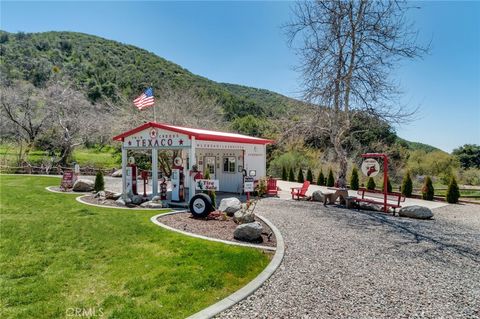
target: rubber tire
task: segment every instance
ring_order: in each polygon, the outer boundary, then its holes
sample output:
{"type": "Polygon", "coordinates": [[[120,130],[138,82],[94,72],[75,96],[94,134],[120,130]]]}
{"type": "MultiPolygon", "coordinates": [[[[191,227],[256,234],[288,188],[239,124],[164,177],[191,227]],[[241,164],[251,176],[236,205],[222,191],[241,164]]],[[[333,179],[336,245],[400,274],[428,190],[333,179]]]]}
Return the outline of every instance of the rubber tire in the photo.
{"type": "Polygon", "coordinates": [[[206,194],[201,193],[194,196],[193,196],[189,203],[189,207],[190,211],[194,217],[199,218],[203,218],[208,216],[208,214],[215,210],[212,204],[211,198],[206,194]],[[204,207],[203,211],[199,211],[199,209],[193,205],[196,203],[197,205],[199,202],[203,202],[204,207]]]}

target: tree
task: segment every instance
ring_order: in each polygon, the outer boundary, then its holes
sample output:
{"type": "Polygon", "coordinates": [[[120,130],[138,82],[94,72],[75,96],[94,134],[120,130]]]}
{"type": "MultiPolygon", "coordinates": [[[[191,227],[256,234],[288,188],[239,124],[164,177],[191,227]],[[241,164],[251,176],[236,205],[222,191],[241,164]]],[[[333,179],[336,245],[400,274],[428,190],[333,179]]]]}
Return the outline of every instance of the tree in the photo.
{"type": "Polygon", "coordinates": [[[427,200],[433,200],[434,196],[434,188],[430,176],[427,176],[425,179],[424,184],[422,188],[422,199],[427,200]]]}
{"type": "Polygon", "coordinates": [[[306,180],[310,182],[311,183],[313,183],[313,175],[311,170],[310,167],[307,171],[307,175],[306,180]]]}
{"type": "Polygon", "coordinates": [[[350,182],[350,188],[353,190],[358,190],[359,188],[359,180],[358,171],[356,167],[355,166],[352,170],[352,172],[350,182]]]}
{"type": "Polygon", "coordinates": [[[96,174],[94,185],[94,191],[96,192],[103,191],[104,189],[104,177],[102,172],[100,171],[99,170],[96,174]]]}
{"type": "MultiPolygon", "coordinates": [[[[392,186],[389,178],[387,176],[387,192],[390,193],[392,192],[392,186]]],[[[384,190],[384,184],[382,181],[382,193],[384,190]]]]}
{"type": "Polygon", "coordinates": [[[292,167],[291,167],[289,172],[289,176],[288,181],[294,182],[295,181],[295,177],[294,172],[292,167]]]}
{"type": "Polygon", "coordinates": [[[287,171],[285,166],[283,166],[282,169],[282,180],[287,181],[288,179],[287,171]]]}
{"type": "Polygon", "coordinates": [[[413,183],[409,172],[408,170],[404,177],[402,183],[401,191],[403,195],[407,197],[411,197],[413,190],[413,183]]]}
{"type": "Polygon", "coordinates": [[[373,178],[374,177],[369,177],[367,184],[367,189],[370,190],[375,190],[376,186],[375,182],[373,178]]]}
{"type": "Polygon", "coordinates": [[[480,145],[472,144],[466,144],[453,150],[452,154],[456,156],[460,162],[461,166],[466,169],[471,168],[480,168],[480,145]]]}
{"type": "Polygon", "coordinates": [[[340,166],[339,177],[345,178],[347,169],[347,150],[345,144],[351,129],[353,115],[367,113],[391,122],[399,122],[414,114],[397,103],[399,93],[394,82],[389,75],[401,58],[418,58],[427,52],[427,48],[420,47],[415,43],[416,33],[412,25],[407,22],[406,13],[409,8],[406,2],[393,1],[341,0],[337,1],[319,0],[299,2],[293,11],[294,19],[285,26],[289,45],[295,49],[301,60],[299,68],[303,78],[304,98],[318,107],[318,114],[305,123],[305,127],[295,124],[300,129],[313,135],[327,135],[333,146],[340,166]]]}
{"type": "Polygon", "coordinates": [[[325,178],[322,170],[321,168],[317,179],[317,185],[325,186],[325,178]]]}
{"type": "Polygon", "coordinates": [[[327,181],[327,183],[326,183],[328,187],[333,187],[335,183],[334,177],[331,167],[329,170],[327,181]]]}
{"type": "Polygon", "coordinates": [[[446,195],[446,199],[448,203],[458,203],[458,199],[460,198],[460,193],[458,185],[456,181],[455,177],[452,177],[448,187],[446,195]]]}
{"type": "Polygon", "coordinates": [[[299,168],[299,170],[297,178],[297,182],[302,183],[305,181],[304,178],[303,172],[302,168],[299,168]]]}

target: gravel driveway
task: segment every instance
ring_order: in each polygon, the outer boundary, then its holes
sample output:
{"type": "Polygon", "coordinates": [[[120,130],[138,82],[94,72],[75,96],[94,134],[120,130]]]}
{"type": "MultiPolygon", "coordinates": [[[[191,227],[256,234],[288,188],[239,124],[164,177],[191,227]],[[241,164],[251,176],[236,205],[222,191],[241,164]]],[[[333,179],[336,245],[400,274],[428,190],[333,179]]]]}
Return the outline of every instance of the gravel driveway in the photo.
{"type": "Polygon", "coordinates": [[[321,205],[316,203],[265,199],[257,207],[257,212],[266,217],[278,227],[284,237],[286,248],[284,261],[278,270],[263,286],[247,299],[219,315],[218,318],[480,318],[480,207],[471,205],[451,205],[434,210],[435,220],[423,221],[394,217],[372,212],[360,212],[321,205]]]}

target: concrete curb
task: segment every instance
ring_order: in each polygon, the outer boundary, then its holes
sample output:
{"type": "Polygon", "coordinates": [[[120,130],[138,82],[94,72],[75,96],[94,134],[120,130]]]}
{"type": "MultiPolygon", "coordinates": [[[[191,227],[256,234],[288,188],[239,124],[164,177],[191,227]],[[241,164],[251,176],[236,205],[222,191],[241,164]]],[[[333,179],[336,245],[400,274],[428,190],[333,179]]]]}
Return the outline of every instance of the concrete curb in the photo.
{"type": "MultiPolygon", "coordinates": [[[[188,319],[198,319],[211,318],[223,311],[224,311],[241,301],[245,299],[257,290],[276,270],[280,265],[283,259],[285,250],[285,246],[283,238],[280,232],[269,220],[262,216],[256,215],[270,227],[276,236],[277,246],[275,250],[275,254],[268,266],[255,278],[245,286],[218,302],[188,317],[188,319]]],[[[242,246],[261,249],[267,249],[272,247],[244,244],[222,240],[207,237],[186,232],[164,225],[156,219],[161,216],[178,213],[174,212],[172,213],[154,215],[150,220],[157,225],[170,230],[189,236],[222,243],[232,245],[242,246]]]]}
{"type": "Polygon", "coordinates": [[[54,190],[53,188],[57,187],[55,186],[48,186],[44,188],[49,191],[54,193],[65,194],[84,194],[82,195],[94,194],[91,192],[78,192],[74,191],[66,192],[54,190]]]}
{"type": "MultiPolygon", "coordinates": [[[[116,207],[112,206],[102,205],[90,203],[87,202],[82,200],[82,198],[88,196],[88,195],[77,196],[76,200],[81,203],[87,205],[103,208],[120,209],[129,210],[133,211],[134,210],[153,211],[169,211],[173,209],[169,208],[145,208],[141,207],[137,208],[121,207],[121,206],[116,207]]],[[[164,215],[162,214],[161,214],[159,215],[164,215]]]]}
{"type": "MultiPolygon", "coordinates": [[[[159,214],[151,217],[151,221],[157,225],[163,228],[180,233],[184,235],[196,238],[212,241],[218,242],[226,244],[260,249],[267,250],[275,251],[277,249],[274,247],[266,246],[244,243],[236,242],[219,239],[205,236],[180,230],[169,226],[162,223],[158,221],[158,217],[188,212],[188,210],[183,210],[181,211],[176,211],[163,214],[159,214]]],[[[270,227],[262,217],[257,215],[262,221],[263,221],[270,227]]],[[[273,232],[273,227],[272,230],[273,232]]]]}

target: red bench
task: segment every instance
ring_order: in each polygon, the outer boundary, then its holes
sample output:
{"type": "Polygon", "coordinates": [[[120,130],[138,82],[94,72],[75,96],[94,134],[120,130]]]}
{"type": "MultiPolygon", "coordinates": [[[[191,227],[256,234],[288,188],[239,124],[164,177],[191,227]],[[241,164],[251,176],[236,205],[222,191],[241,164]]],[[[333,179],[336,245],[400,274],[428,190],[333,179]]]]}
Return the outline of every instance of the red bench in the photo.
{"type": "MultiPolygon", "coordinates": [[[[362,196],[359,198],[355,198],[354,201],[359,202],[365,202],[384,206],[384,193],[379,190],[369,190],[365,188],[361,188],[357,191],[357,195],[362,196]],[[364,197],[369,197],[381,199],[381,201],[375,200],[368,198],[364,197]]],[[[396,208],[401,208],[400,203],[405,201],[405,197],[400,193],[387,193],[387,202],[385,206],[393,208],[394,214],[396,208]]]]}
{"type": "Polygon", "coordinates": [[[300,197],[305,197],[307,196],[306,193],[310,184],[310,182],[309,181],[305,181],[302,186],[303,187],[295,187],[291,188],[291,191],[292,199],[296,199],[295,198],[296,195],[297,199],[300,199],[300,197]]]}

